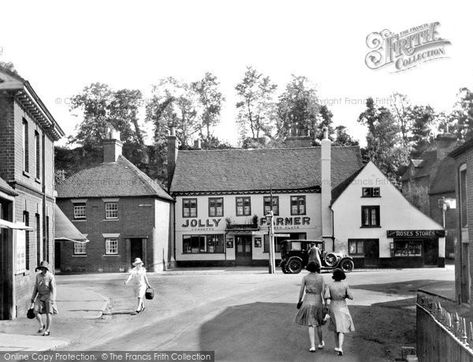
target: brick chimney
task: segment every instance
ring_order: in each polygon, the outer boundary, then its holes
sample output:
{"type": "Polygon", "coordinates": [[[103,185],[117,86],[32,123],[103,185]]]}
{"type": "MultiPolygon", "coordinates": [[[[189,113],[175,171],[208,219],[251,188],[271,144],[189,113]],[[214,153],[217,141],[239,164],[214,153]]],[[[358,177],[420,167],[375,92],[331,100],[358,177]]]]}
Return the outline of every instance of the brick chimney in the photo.
{"type": "Polygon", "coordinates": [[[331,183],[331,142],[328,136],[328,131],[325,127],[324,132],[324,138],[321,142],[321,216],[322,238],[324,239],[327,250],[333,243],[332,213],[330,207],[332,195],[331,194],[332,190],[331,183]]]}
{"type": "Polygon", "coordinates": [[[457,145],[457,140],[455,135],[449,133],[445,133],[443,134],[439,134],[436,139],[437,157],[438,160],[441,160],[445,158],[457,145]]]}
{"type": "Polygon", "coordinates": [[[106,139],[103,142],[103,163],[113,162],[117,162],[118,158],[122,153],[123,144],[120,140],[120,132],[114,129],[113,127],[109,126],[107,129],[106,139]]]}
{"type": "Polygon", "coordinates": [[[176,137],[174,128],[173,127],[170,129],[170,133],[168,137],[167,161],[167,176],[168,184],[167,182],[168,190],[169,191],[171,184],[176,164],[176,162],[178,154],[178,146],[177,137],[176,137]]]}

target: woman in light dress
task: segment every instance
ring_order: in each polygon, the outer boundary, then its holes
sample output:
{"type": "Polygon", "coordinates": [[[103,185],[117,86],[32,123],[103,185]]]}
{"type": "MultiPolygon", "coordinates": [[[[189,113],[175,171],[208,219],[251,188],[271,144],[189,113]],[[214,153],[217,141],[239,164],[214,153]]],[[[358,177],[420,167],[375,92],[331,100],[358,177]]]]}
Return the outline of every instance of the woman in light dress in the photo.
{"type": "Polygon", "coordinates": [[[127,279],[124,283],[126,286],[130,281],[134,281],[133,282],[135,293],[136,298],[137,296],[138,302],[136,312],[137,314],[145,310],[144,304],[144,298],[147,288],[151,288],[146,274],[146,270],[141,259],[139,258],[135,258],[134,262],[131,264],[135,267],[130,270],[129,275],[127,279]]]}
{"type": "Polygon", "coordinates": [[[310,352],[316,352],[315,341],[315,329],[317,329],[318,339],[319,342],[318,349],[322,349],[324,346],[324,342],[322,336],[322,326],[324,323],[324,293],[325,285],[323,277],[320,274],[320,265],[313,262],[311,262],[307,265],[307,269],[310,273],[303,277],[299,297],[299,303],[303,302],[296,316],[295,321],[298,325],[308,326],[309,337],[310,341],[310,352]]]}
{"type": "Polygon", "coordinates": [[[346,276],[343,270],[339,269],[335,269],[333,272],[333,276],[334,282],[327,286],[325,293],[325,298],[329,307],[330,320],[329,329],[334,332],[335,342],[335,350],[339,356],[343,355],[343,348],[344,334],[355,331],[354,324],[345,299],[354,299],[348,285],[344,280],[346,276]]]}

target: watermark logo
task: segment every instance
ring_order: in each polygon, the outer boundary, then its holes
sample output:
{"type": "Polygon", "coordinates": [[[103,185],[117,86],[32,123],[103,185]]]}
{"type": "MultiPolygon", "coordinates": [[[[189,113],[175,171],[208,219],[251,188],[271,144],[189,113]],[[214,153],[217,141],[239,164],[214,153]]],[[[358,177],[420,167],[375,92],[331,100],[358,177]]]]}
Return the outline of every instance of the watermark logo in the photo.
{"type": "Polygon", "coordinates": [[[366,39],[366,44],[370,50],[365,57],[365,62],[369,69],[377,69],[392,66],[395,72],[403,71],[429,61],[447,57],[445,47],[451,44],[448,40],[441,38],[438,33],[439,22],[432,22],[434,23],[424,24],[398,33],[394,33],[386,29],[379,32],[374,32],[368,35],[366,39]]]}

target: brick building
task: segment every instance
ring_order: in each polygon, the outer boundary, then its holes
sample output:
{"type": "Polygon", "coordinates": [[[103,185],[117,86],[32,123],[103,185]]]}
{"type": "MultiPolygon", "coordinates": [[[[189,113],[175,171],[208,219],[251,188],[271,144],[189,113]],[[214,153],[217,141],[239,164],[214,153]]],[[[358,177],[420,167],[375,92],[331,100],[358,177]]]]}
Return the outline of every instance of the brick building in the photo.
{"type": "Polygon", "coordinates": [[[0,201],[1,207],[0,242],[0,319],[12,319],[25,312],[28,307],[35,275],[35,268],[42,259],[52,263],[54,259],[54,207],[55,203],[54,186],[54,142],[60,139],[64,133],[29,83],[16,73],[0,68],[0,201]]]}
{"type": "Polygon", "coordinates": [[[455,282],[456,298],[459,303],[466,303],[473,304],[473,286],[472,280],[473,270],[473,253],[470,240],[473,240],[473,144],[473,140],[469,140],[451,152],[450,156],[455,160],[455,167],[454,172],[456,189],[457,209],[457,227],[458,241],[455,248],[455,282]]]}
{"type": "Polygon", "coordinates": [[[417,206],[425,214],[429,216],[438,223],[444,226],[446,232],[445,255],[447,259],[454,259],[454,248],[457,238],[457,215],[454,205],[451,201],[455,199],[455,161],[447,155],[458,145],[456,136],[452,134],[439,134],[433,144],[416,159],[412,159],[407,169],[402,176],[402,193],[417,206]],[[447,207],[443,210],[444,203],[447,207]]]}
{"type": "Polygon", "coordinates": [[[104,143],[104,162],[98,166],[83,170],[73,175],[57,186],[57,203],[64,213],[89,241],[88,243],[73,242],[65,243],[57,243],[57,251],[56,262],[62,272],[122,272],[129,269],[134,258],[140,257],[149,271],[164,270],[171,261],[172,250],[169,246],[169,233],[172,227],[171,220],[171,207],[173,200],[159,185],[121,155],[122,145],[117,132],[110,132],[104,143]]]}

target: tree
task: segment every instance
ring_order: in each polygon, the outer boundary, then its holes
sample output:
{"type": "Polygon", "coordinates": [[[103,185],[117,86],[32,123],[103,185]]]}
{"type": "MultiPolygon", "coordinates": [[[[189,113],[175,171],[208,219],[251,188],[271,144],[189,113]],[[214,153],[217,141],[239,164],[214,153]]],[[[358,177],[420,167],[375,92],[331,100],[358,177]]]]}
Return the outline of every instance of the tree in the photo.
{"type": "Polygon", "coordinates": [[[212,73],[206,72],[204,78],[199,81],[192,83],[192,88],[197,94],[202,109],[199,116],[200,120],[200,128],[199,133],[202,140],[209,140],[210,145],[212,142],[211,128],[218,124],[220,120],[219,118],[222,106],[225,99],[219,89],[219,83],[216,76],[215,77],[212,73]],[[204,136],[204,129],[206,133],[204,136]]]}
{"type": "Polygon", "coordinates": [[[408,108],[407,113],[407,118],[409,118],[412,125],[411,135],[408,139],[412,149],[411,153],[412,157],[418,157],[422,152],[426,150],[433,140],[434,137],[432,129],[433,122],[435,121],[435,113],[432,107],[428,106],[420,106],[416,105],[408,108]]]}
{"type": "Polygon", "coordinates": [[[328,133],[328,136],[333,137],[334,131],[332,118],[334,114],[330,111],[326,105],[321,105],[319,111],[319,115],[317,119],[316,132],[316,138],[320,140],[324,139],[324,129],[327,129],[328,133]]]}
{"type": "Polygon", "coordinates": [[[2,68],[16,75],[18,75],[18,73],[15,68],[14,64],[11,62],[6,62],[0,61],[0,68],[2,68]]]}
{"type": "MultiPolygon", "coordinates": [[[[315,87],[311,86],[307,78],[303,76],[298,76],[292,75],[292,80],[288,83],[284,92],[279,98],[277,109],[278,113],[277,132],[276,137],[282,140],[286,139],[289,135],[296,136],[308,136],[317,134],[317,127],[320,108],[316,92],[315,87]]],[[[325,116],[330,116],[327,112],[325,116]]]]}
{"type": "Polygon", "coordinates": [[[245,140],[249,133],[252,138],[257,139],[264,136],[271,137],[273,127],[275,105],[273,100],[273,96],[276,89],[277,85],[273,83],[269,77],[264,75],[251,67],[247,67],[243,80],[235,87],[239,100],[236,104],[238,111],[237,122],[240,128],[241,140],[245,140]]]}
{"type": "Polygon", "coordinates": [[[358,141],[353,139],[348,133],[346,127],[342,125],[340,125],[335,128],[335,140],[334,144],[336,145],[343,146],[355,146],[360,145],[358,141]]]}
{"type": "Polygon", "coordinates": [[[411,105],[409,100],[407,96],[403,94],[395,92],[391,97],[391,105],[390,110],[398,125],[400,130],[403,143],[407,146],[409,142],[409,138],[413,123],[412,117],[409,117],[409,110],[411,109],[411,105]]]}
{"type": "Polygon", "coordinates": [[[408,164],[408,159],[409,151],[404,147],[399,127],[390,111],[384,107],[376,107],[372,98],[368,98],[366,104],[366,110],[360,114],[358,121],[368,127],[367,142],[365,153],[368,159],[374,162],[387,177],[399,187],[399,177],[398,172],[401,167],[408,164]]]}
{"type": "Polygon", "coordinates": [[[457,95],[457,101],[455,105],[454,111],[452,113],[453,118],[456,119],[457,127],[457,138],[461,140],[466,140],[472,138],[473,134],[473,93],[467,88],[465,87],[460,89],[457,95]]]}

